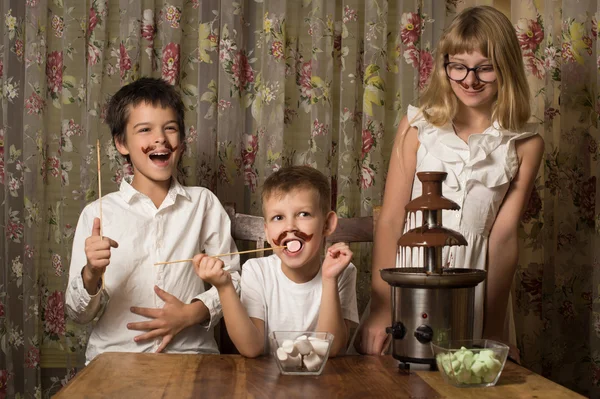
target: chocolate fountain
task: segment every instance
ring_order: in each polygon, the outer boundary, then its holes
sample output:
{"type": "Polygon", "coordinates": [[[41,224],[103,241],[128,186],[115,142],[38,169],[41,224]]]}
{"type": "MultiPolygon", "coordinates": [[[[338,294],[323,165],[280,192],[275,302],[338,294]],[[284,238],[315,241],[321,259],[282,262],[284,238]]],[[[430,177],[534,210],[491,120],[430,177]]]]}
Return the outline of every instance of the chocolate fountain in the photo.
{"type": "Polygon", "coordinates": [[[421,172],[416,175],[422,183],[422,196],[414,199],[406,205],[406,221],[411,221],[419,210],[422,214],[422,226],[407,230],[398,241],[398,267],[380,270],[382,278],[391,286],[392,318],[392,326],[387,328],[387,332],[392,334],[393,357],[400,361],[402,369],[410,367],[410,363],[428,364],[435,369],[435,362],[430,345],[432,341],[473,339],[475,286],[486,278],[486,271],[466,268],[444,268],[442,264],[442,251],[445,246],[468,245],[461,233],[442,227],[442,210],[460,210],[458,204],[442,196],[442,182],[446,177],[446,172],[421,172]],[[407,266],[407,254],[411,255],[407,266]],[[414,262],[414,252],[418,253],[414,262]]]}

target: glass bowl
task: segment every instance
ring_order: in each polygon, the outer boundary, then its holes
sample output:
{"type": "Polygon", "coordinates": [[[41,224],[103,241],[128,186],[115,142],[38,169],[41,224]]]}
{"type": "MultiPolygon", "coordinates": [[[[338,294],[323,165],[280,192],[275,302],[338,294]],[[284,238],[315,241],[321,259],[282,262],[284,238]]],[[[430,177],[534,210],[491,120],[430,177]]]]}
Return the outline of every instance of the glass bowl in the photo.
{"type": "Polygon", "coordinates": [[[334,338],[333,334],[325,332],[293,331],[273,331],[269,335],[270,350],[275,359],[281,374],[288,375],[319,375],[321,374],[328,359],[330,349],[334,338]]]}
{"type": "Polygon", "coordinates": [[[430,343],[439,370],[446,382],[457,387],[490,387],[496,384],[503,370],[509,351],[509,347],[501,342],[483,339],[474,339],[472,340],[455,340],[430,343]]]}

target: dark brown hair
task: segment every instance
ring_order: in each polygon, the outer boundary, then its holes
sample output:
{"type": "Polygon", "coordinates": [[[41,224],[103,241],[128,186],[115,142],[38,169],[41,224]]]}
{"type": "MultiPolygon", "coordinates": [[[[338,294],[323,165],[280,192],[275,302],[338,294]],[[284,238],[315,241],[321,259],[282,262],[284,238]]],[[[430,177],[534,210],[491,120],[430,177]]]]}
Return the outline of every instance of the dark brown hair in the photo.
{"type": "Polygon", "coordinates": [[[317,192],[319,199],[319,207],[325,216],[331,209],[331,191],[329,182],[326,176],[316,169],[309,166],[288,166],[280,169],[269,176],[265,181],[263,185],[261,198],[264,204],[267,199],[274,195],[282,195],[287,194],[294,190],[301,189],[312,189],[317,192]]]}
{"type": "Polygon", "coordinates": [[[156,106],[160,105],[163,109],[172,108],[176,115],[179,132],[179,138],[181,143],[185,143],[185,124],[184,120],[185,110],[183,102],[180,95],[173,86],[159,78],[143,77],[121,88],[113,96],[108,104],[106,121],[109,126],[114,142],[126,143],[126,126],[129,118],[130,106],[134,107],[143,102],[156,106]]]}

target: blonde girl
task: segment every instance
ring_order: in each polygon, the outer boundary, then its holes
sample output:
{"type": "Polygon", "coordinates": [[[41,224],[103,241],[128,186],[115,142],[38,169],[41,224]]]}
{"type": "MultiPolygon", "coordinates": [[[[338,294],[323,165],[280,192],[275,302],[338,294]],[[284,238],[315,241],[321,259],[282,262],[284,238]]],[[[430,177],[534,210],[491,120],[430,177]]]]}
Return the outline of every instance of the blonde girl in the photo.
{"type": "Polygon", "coordinates": [[[498,10],[488,6],[467,8],[457,16],[445,31],[437,47],[435,63],[431,81],[421,97],[419,108],[410,106],[398,129],[388,172],[381,215],[376,230],[372,269],[372,290],[370,312],[360,328],[354,345],[359,352],[369,354],[382,354],[387,337],[385,328],[391,324],[390,287],[381,278],[379,270],[396,266],[397,242],[403,231],[405,220],[404,206],[412,199],[421,195],[421,183],[415,176],[419,171],[444,171],[448,174],[443,186],[444,195],[461,205],[461,211],[443,211],[444,226],[463,233],[469,244],[465,247],[445,247],[442,262],[450,267],[487,269],[487,281],[477,286],[474,338],[484,337],[515,344],[514,330],[509,302],[509,294],[518,261],[518,227],[533,186],[544,151],[544,141],[527,124],[530,114],[530,97],[519,43],[510,20],[498,10]]]}

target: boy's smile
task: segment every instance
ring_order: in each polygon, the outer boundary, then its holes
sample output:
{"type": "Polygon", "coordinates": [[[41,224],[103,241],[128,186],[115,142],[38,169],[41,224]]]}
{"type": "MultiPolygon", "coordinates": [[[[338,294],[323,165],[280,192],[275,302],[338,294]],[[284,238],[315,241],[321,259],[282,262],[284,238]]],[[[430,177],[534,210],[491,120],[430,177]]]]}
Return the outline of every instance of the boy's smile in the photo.
{"type": "Polygon", "coordinates": [[[133,187],[139,191],[151,197],[157,186],[168,192],[171,182],[171,177],[175,175],[178,161],[181,155],[181,147],[179,137],[179,128],[175,112],[171,107],[164,108],[143,102],[135,106],[131,106],[125,132],[125,142],[116,141],[117,150],[123,155],[129,155],[134,169],[133,187]]]}
{"type": "Polygon", "coordinates": [[[287,246],[287,248],[274,250],[282,262],[282,269],[285,275],[296,283],[303,283],[312,280],[320,270],[323,238],[330,233],[332,218],[336,218],[334,211],[324,215],[319,206],[319,200],[318,193],[313,189],[297,189],[287,193],[275,192],[265,200],[263,206],[265,217],[265,233],[270,244],[287,246]]]}

